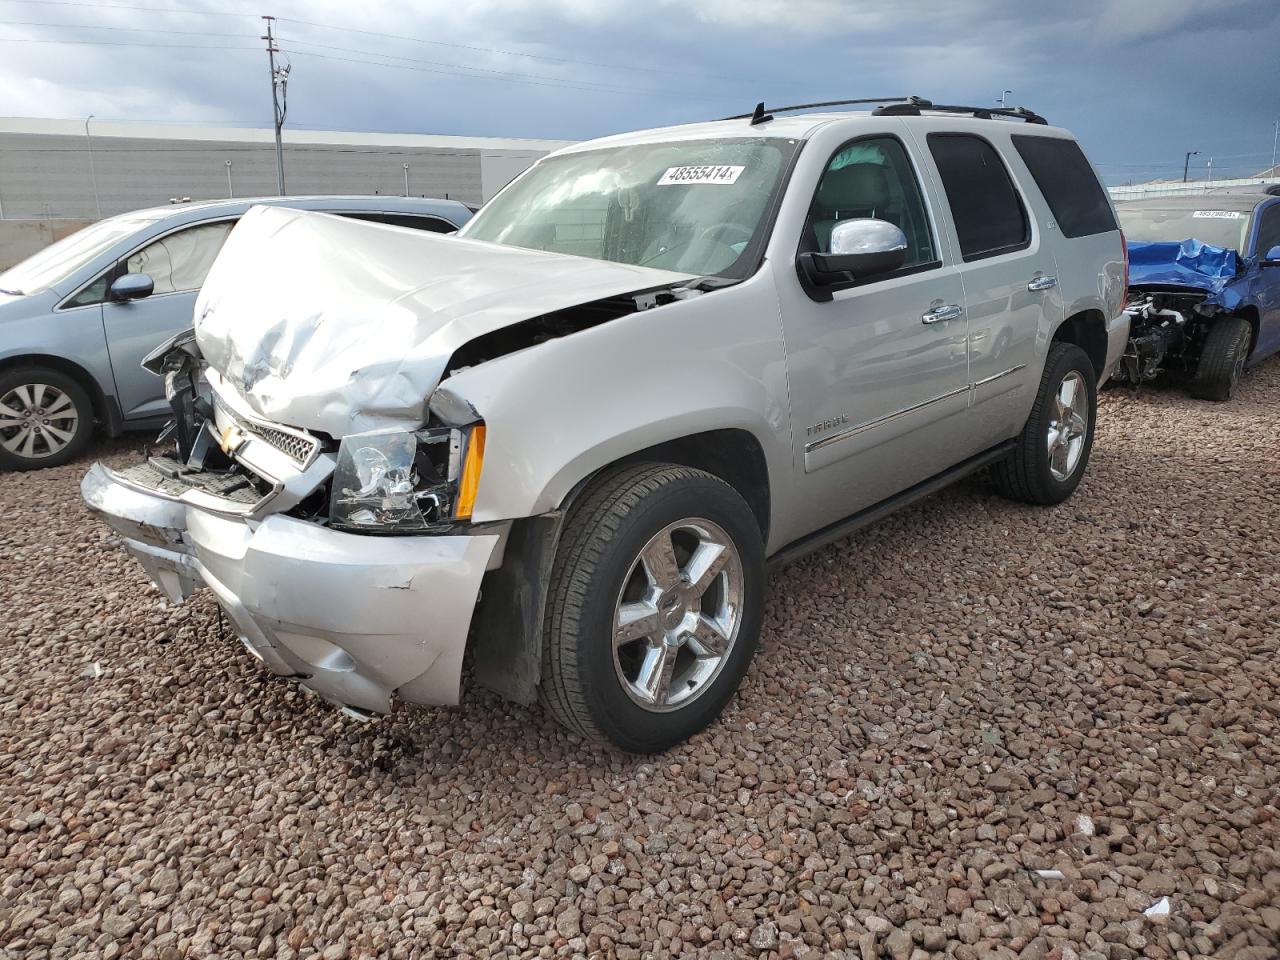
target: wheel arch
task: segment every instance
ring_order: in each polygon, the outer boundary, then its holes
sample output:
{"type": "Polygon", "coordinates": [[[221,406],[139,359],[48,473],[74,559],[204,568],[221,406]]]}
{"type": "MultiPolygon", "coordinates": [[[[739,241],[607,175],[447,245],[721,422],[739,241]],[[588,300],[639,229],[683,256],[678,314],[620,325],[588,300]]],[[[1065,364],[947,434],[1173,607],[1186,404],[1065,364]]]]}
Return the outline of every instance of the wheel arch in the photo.
{"type": "Polygon", "coordinates": [[[60,356],[37,353],[26,353],[0,358],[0,373],[24,367],[47,367],[72,378],[88,393],[95,418],[109,436],[117,436],[123,431],[123,419],[114,396],[106,396],[98,381],[86,368],[74,361],[60,356]]]}
{"type": "Polygon", "coordinates": [[[550,513],[514,520],[507,537],[501,565],[486,575],[472,639],[476,678],[484,686],[518,703],[533,704],[541,678],[544,613],[550,574],[565,517],[581,494],[597,479],[625,465],[648,462],[674,464],[702,470],[724,481],[741,495],[760,526],[762,542],[767,542],[771,507],[769,473],[763,446],[750,431],[739,428],[720,428],[676,436],[620,455],[590,470],[576,480],[550,513]]]}
{"type": "Polygon", "coordinates": [[[1081,348],[1089,358],[1094,369],[1096,380],[1101,381],[1107,368],[1108,332],[1106,318],[1100,310],[1093,308],[1086,308],[1067,316],[1055,330],[1051,338],[1051,343],[1061,342],[1073,344],[1081,348]]]}

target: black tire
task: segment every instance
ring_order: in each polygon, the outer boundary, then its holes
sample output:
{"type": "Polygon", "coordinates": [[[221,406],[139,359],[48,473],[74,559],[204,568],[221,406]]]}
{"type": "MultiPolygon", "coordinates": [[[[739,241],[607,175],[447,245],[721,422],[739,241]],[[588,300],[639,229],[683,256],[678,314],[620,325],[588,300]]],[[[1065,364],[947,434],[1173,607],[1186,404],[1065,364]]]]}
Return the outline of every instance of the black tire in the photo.
{"type": "Polygon", "coordinates": [[[24,366],[8,369],[0,375],[0,470],[25,471],[63,465],[78,457],[90,442],[94,427],[94,409],[88,393],[73,377],[51,368],[39,366],[24,366]],[[47,396],[54,396],[56,409],[46,409],[34,402],[48,403],[47,396]],[[17,421],[8,410],[31,415],[17,421]]]}
{"type": "MultiPolygon", "coordinates": [[[[552,715],[569,730],[637,754],[660,752],[700,731],[716,718],[739,685],[757,645],[762,621],[765,590],[764,553],[759,525],[747,504],[732,486],[705,472],[676,465],[638,464],[611,471],[592,483],[570,508],[553,566],[545,620],[540,697],[552,715]],[[674,696],[692,696],[689,703],[659,713],[642,706],[625,687],[621,659],[615,668],[614,627],[616,613],[642,551],[661,531],[692,517],[717,526],[736,548],[741,576],[741,601],[735,638],[716,672],[705,680],[699,693],[670,680],[674,696]]],[[[672,538],[677,565],[681,565],[677,532],[672,538]]]]}
{"type": "Polygon", "coordinates": [[[1086,471],[1093,441],[1097,407],[1096,375],[1092,363],[1086,353],[1075,344],[1053,343],[1050,348],[1033,408],[1010,456],[992,467],[991,474],[997,491],[1006,498],[1035,505],[1053,505],[1066,500],[1075,490],[1086,471]],[[1087,421],[1082,437],[1083,443],[1073,468],[1062,479],[1056,475],[1050,461],[1048,442],[1051,425],[1057,423],[1057,396],[1064,381],[1076,374],[1086,393],[1087,421]]]}
{"type": "Polygon", "coordinates": [[[1243,374],[1252,340],[1252,327],[1246,319],[1238,317],[1220,317],[1211,326],[1204,344],[1195,377],[1188,387],[1189,393],[1196,398],[1221,401],[1230,400],[1243,374]]]}

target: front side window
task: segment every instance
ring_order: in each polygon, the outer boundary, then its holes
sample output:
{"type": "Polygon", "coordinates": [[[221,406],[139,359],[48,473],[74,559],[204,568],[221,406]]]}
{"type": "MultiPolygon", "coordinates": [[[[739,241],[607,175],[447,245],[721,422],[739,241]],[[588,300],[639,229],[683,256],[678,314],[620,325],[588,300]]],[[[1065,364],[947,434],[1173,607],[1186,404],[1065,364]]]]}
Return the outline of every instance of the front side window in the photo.
{"type": "Polygon", "coordinates": [[[903,147],[894,137],[860,139],[842,147],[834,153],[823,172],[811,204],[802,243],[802,250],[829,254],[832,229],[843,220],[869,218],[887,221],[899,227],[907,238],[908,250],[903,269],[918,267],[938,260],[919,184],[903,147]]]}
{"type": "Polygon", "coordinates": [[[201,286],[234,223],[229,220],[215,223],[203,224],[171,233],[149,244],[128,257],[124,273],[149,275],[154,283],[154,295],[195,290],[201,286]]]}
{"type": "Polygon", "coordinates": [[[703,276],[713,275],[740,278],[750,273],[767,234],[772,209],[799,143],[779,138],[760,137],[642,144],[569,153],[543,159],[490,201],[458,233],[470,239],[703,276]]]}
{"type": "Polygon", "coordinates": [[[989,142],[975,135],[930,133],[926,139],[940,175],[952,214],[963,260],[967,262],[1021,249],[1029,243],[1029,227],[1027,215],[1003,162],[989,142]]]}
{"type": "Polygon", "coordinates": [[[1263,210],[1260,216],[1256,249],[1256,256],[1263,259],[1273,247],[1280,245],[1280,204],[1273,204],[1263,210]]]}

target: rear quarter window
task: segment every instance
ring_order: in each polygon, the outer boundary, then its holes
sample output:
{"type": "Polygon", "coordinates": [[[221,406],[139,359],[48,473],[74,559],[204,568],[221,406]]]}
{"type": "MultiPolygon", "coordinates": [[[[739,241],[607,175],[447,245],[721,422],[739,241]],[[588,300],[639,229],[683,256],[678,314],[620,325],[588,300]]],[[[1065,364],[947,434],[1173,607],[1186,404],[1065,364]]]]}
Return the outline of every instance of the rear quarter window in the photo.
{"type": "Polygon", "coordinates": [[[1117,230],[1117,225],[1111,206],[1103,189],[1078,144],[1073,140],[1036,136],[1014,135],[1012,139],[1015,147],[1031,174],[1052,212],[1063,235],[1069,238],[1082,237],[1117,230]]]}

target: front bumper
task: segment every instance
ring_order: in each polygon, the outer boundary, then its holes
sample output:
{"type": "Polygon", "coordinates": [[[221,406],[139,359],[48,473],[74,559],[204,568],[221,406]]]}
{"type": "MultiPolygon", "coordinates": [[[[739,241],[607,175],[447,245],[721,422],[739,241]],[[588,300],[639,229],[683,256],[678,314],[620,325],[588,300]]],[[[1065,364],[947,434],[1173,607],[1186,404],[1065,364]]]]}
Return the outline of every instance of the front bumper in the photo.
{"type": "Polygon", "coordinates": [[[334,704],[369,712],[388,712],[392,696],[409,703],[452,705],[458,702],[462,657],[481,582],[500,535],[380,537],[344,533],[275,513],[259,520],[215,513],[134,485],[97,463],[81,482],[85,503],[121,535],[125,549],[138,560],[169,600],[179,603],[201,585],[210,588],[244,644],[276,674],[293,677],[334,704]]]}

